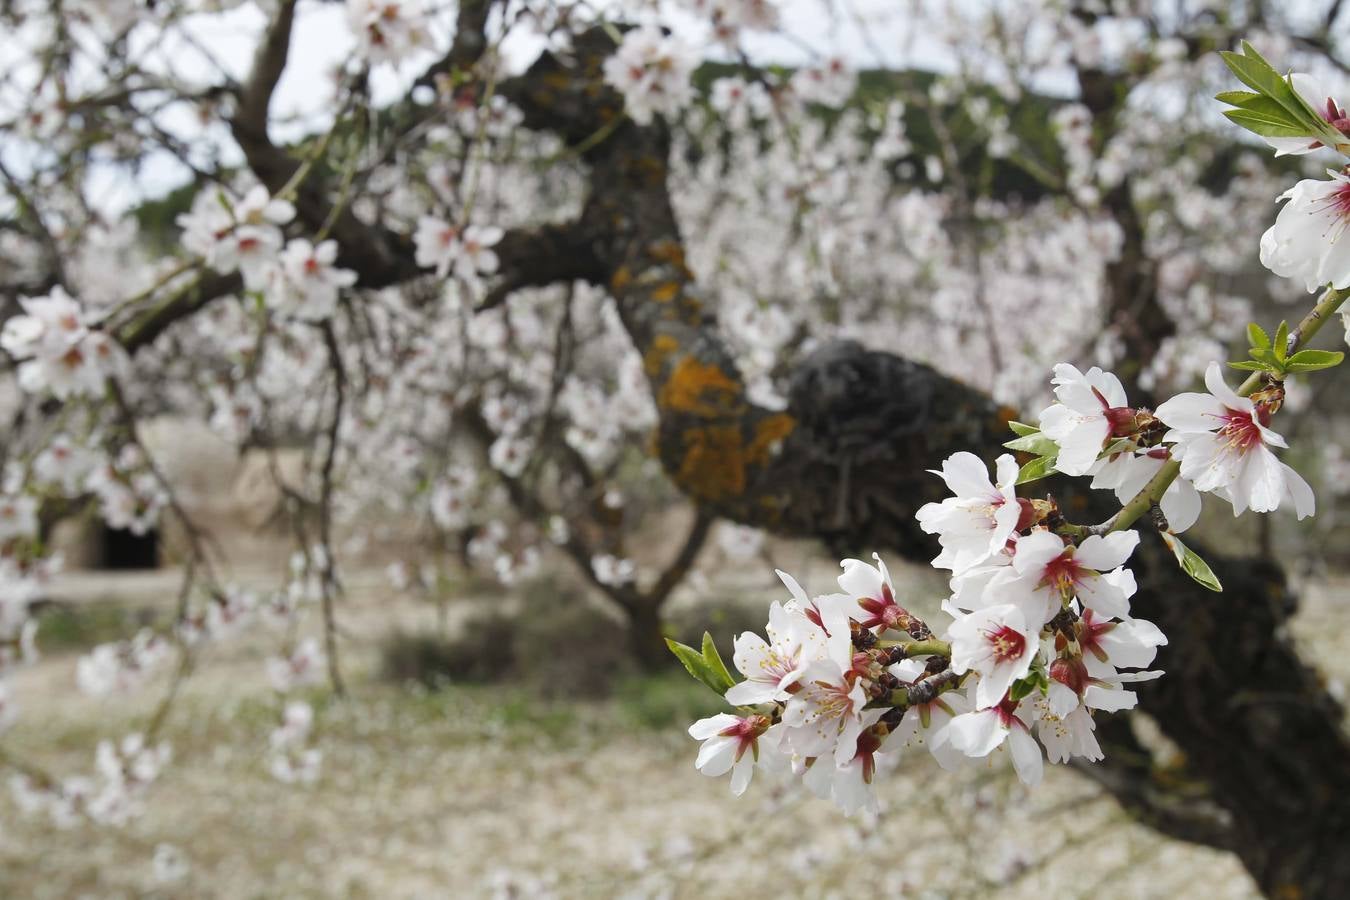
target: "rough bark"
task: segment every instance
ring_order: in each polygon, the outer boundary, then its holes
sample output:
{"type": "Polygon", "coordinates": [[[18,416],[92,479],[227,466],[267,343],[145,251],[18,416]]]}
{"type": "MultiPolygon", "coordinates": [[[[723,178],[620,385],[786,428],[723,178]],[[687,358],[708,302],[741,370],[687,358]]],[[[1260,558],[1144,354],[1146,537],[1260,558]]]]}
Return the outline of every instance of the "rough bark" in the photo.
{"type": "MultiPolygon", "coordinates": [[[[762,409],[748,400],[733,358],[718,337],[713,306],[686,265],[666,185],[669,136],[661,124],[640,128],[628,122],[583,153],[591,169],[590,197],[577,228],[597,265],[594,280],[606,282],[643,361],[661,416],[655,447],[670,477],[702,510],[783,534],[816,536],[838,549],[878,548],[926,561],[936,550],[912,522],[913,510],[940,494],[940,482],[924,472],[960,448],[990,457],[999,452],[1008,414],[979,392],[917,363],[845,343],[828,347],[797,366],[786,412],[762,409]]],[[[1100,780],[1146,821],[1178,837],[1232,850],[1270,896],[1339,897],[1350,882],[1350,752],[1341,709],[1299,657],[1286,626],[1296,605],[1278,565],[1258,561],[1212,558],[1227,591],[1211,594],[1183,575],[1155,535],[1148,535],[1135,563],[1142,588],[1134,612],[1157,622],[1172,639],[1158,659],[1167,677],[1140,690],[1141,704],[1185,756],[1167,771],[1131,760],[1103,769],[1100,780]]],[[[524,109],[529,127],[552,130],[579,145],[619,114],[620,100],[600,84],[599,64],[613,43],[597,31],[577,40],[573,59],[544,58],[504,91],[524,109]]],[[[1060,497],[1072,517],[1091,522],[1101,501],[1064,487],[1060,497]]]]}

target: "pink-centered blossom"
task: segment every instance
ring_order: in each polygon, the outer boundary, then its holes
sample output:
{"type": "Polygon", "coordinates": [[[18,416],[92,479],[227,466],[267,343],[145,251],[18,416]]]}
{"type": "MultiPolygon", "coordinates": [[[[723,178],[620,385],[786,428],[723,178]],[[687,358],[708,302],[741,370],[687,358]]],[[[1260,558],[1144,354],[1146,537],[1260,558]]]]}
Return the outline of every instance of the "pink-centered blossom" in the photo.
{"type": "Polygon", "coordinates": [[[1173,455],[1180,459],[1180,476],[1193,484],[1198,491],[1215,493],[1231,502],[1235,516],[1249,509],[1255,512],[1272,512],[1284,504],[1292,504],[1299,520],[1315,513],[1314,492],[1299,474],[1276,457],[1271,447],[1288,447],[1283,437],[1268,428],[1269,414],[1249,398],[1237,395],[1224,381],[1217,361],[1209,365],[1204,379],[1210,393],[1182,393],[1160,405],[1154,414],[1170,428],[1163,441],[1173,444],[1173,455]]]}
{"type": "Polygon", "coordinates": [[[731,789],[736,796],[742,795],[751,783],[754,766],[760,755],[760,737],[771,727],[768,716],[756,714],[744,717],[723,713],[697,721],[687,730],[691,737],[702,742],[695,764],[696,768],[706,776],[717,777],[732,772],[731,789]]]}
{"type": "Polygon", "coordinates": [[[1132,573],[1123,567],[1139,541],[1138,532],[1130,531],[1088,536],[1076,548],[1049,530],[1038,529],[1019,540],[1011,565],[991,578],[987,592],[1005,602],[1016,605],[1024,614],[1029,624],[1037,628],[1048,622],[1073,598],[1106,616],[1128,615],[1128,601],[1137,588],[1132,573]]]}
{"type": "Polygon", "coordinates": [[[1260,242],[1261,263],[1277,275],[1302,280],[1307,291],[1312,292],[1329,285],[1340,290],[1350,286],[1350,241],[1346,237],[1350,219],[1350,176],[1344,171],[1327,170],[1331,180],[1309,179],[1301,180],[1279,197],[1286,202],[1278,214],[1275,222],[1263,235],[1260,242]]]}
{"type": "Polygon", "coordinates": [[[1057,443],[1060,449],[1054,466],[1057,470],[1072,477],[1086,475],[1112,436],[1123,436],[1134,431],[1135,411],[1129,408],[1125,392],[1116,376],[1093,366],[1085,374],[1072,365],[1062,363],[1055,366],[1053,382],[1058,402],[1046,408],[1040,415],[1040,427],[1043,434],[1057,443]]]}
{"type": "Polygon", "coordinates": [[[933,561],[934,567],[950,569],[959,576],[1003,550],[1023,519],[1024,508],[1016,496],[1015,487],[1019,468],[1011,454],[1003,454],[995,462],[996,484],[991,482],[985,463],[973,453],[962,451],[947,457],[938,473],[955,496],[922,506],[915,515],[924,532],[937,535],[942,551],[933,561]]]}

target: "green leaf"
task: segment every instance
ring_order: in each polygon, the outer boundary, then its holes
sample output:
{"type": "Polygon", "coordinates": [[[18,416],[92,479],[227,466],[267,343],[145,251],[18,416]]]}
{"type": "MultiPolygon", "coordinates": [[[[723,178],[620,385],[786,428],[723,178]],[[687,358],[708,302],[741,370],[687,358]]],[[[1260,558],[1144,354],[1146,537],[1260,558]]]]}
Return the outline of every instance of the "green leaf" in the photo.
{"type": "Polygon", "coordinates": [[[1227,365],[1232,368],[1245,371],[1279,371],[1268,363],[1252,360],[1243,361],[1228,362],[1227,365]]]}
{"type": "Polygon", "coordinates": [[[1035,692],[1046,693],[1049,687],[1048,673],[1038,661],[1025,677],[1014,682],[1010,689],[1010,697],[1015,701],[1021,700],[1035,692]]]}
{"type": "Polygon", "coordinates": [[[1252,348],[1250,352],[1251,357],[1256,360],[1267,364],[1272,371],[1281,371],[1281,364],[1272,348],[1252,348]]]}
{"type": "Polygon", "coordinates": [[[1029,462],[1020,469],[1016,484],[1019,485],[1036,481],[1045,478],[1057,471],[1054,467],[1055,457],[1051,456],[1043,456],[1029,462]]]}
{"type": "Polygon", "coordinates": [[[1222,92],[1216,95],[1215,99],[1221,102],[1234,106],[1242,107],[1255,100],[1259,100],[1262,96],[1261,94],[1252,92],[1235,90],[1222,92]]]}
{"type": "Polygon", "coordinates": [[[1309,372],[1322,370],[1337,366],[1343,361],[1345,354],[1339,351],[1309,350],[1302,350],[1287,359],[1285,365],[1286,371],[1293,373],[1309,372]]]}
{"type": "Polygon", "coordinates": [[[1313,140],[1312,129],[1302,124],[1285,119],[1274,119],[1265,115],[1253,113],[1240,109],[1223,110],[1223,113],[1230,121],[1262,137],[1305,138],[1313,140]]]}
{"type": "Polygon", "coordinates": [[[1039,433],[1039,428],[1016,421],[1011,421],[1007,423],[1009,427],[1017,436],[1025,436],[1039,433]]]}
{"type": "MultiPolygon", "coordinates": [[[[1316,134],[1322,131],[1320,119],[1293,89],[1287,78],[1273,68],[1250,43],[1243,41],[1241,47],[1242,53],[1222,52],[1221,56],[1236,77],[1264,97],[1274,100],[1291,115],[1293,121],[1303,123],[1306,127],[1302,134],[1316,134]]],[[[1245,106],[1256,101],[1246,101],[1245,106]]]]}
{"type": "Polygon", "coordinates": [[[1257,323],[1250,323],[1248,326],[1248,336],[1252,347],[1256,349],[1265,349],[1271,347],[1271,341],[1267,333],[1257,323]]]}
{"type": "Polygon", "coordinates": [[[1184,545],[1179,538],[1168,532],[1164,532],[1162,536],[1164,540],[1173,552],[1184,571],[1197,582],[1208,589],[1215,592],[1222,592],[1222,585],[1206,562],[1198,555],[1184,545]]]}
{"type": "Polygon", "coordinates": [[[721,696],[725,694],[726,687],[721,687],[722,679],[713,670],[702,654],[688,646],[670,639],[666,639],[667,645],[693,677],[721,696]]]}
{"type": "Polygon", "coordinates": [[[1059,450],[1058,444],[1041,433],[1037,432],[1004,443],[1003,447],[1016,451],[1031,453],[1039,457],[1056,456],[1059,450]]]}
{"type": "Polygon", "coordinates": [[[720,655],[709,632],[704,632],[702,643],[702,657],[712,675],[716,677],[721,687],[713,687],[718,693],[724,695],[735,683],[720,655]]]}
{"type": "Polygon", "coordinates": [[[1276,334],[1273,344],[1272,349],[1278,362],[1282,364],[1286,361],[1286,357],[1288,345],[1288,326],[1287,321],[1281,321],[1276,334]]]}

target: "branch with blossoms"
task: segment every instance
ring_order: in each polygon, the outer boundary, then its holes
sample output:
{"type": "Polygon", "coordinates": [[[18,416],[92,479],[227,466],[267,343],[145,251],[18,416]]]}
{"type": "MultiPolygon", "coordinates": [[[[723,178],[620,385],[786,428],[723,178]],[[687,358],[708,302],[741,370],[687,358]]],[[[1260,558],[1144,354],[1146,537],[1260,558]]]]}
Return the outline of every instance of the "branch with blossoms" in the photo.
{"type": "MultiPolygon", "coordinates": [[[[1340,241],[1350,204],[1350,176],[1332,171],[1332,182],[1303,181],[1281,198],[1290,200],[1261,242],[1261,260],[1278,275],[1299,277],[1322,297],[1292,330],[1282,321],[1273,336],[1256,324],[1249,325],[1250,357],[1228,365],[1251,374],[1236,391],[1227,384],[1218,360],[1205,370],[1206,392],[1179,393],[1153,409],[1131,407],[1119,378],[1094,366],[1085,372],[1065,362],[1053,367],[1054,402],[1041,412],[1036,426],[1010,423],[1015,437],[1003,446],[1032,456],[1021,467],[1010,453],[996,459],[993,478],[978,456],[962,451],[949,456],[937,473],[953,496],[918,509],[915,520],[942,545],[933,567],[950,572],[950,595],[940,602],[946,625],[935,629],[900,603],[885,564],[845,559],[838,592],[810,596],[788,573],[778,572],[790,596],[771,604],[764,638],[748,631],[736,638],[733,662],[744,681],[734,680],[707,634],[700,649],[669,642],[687,670],[740,710],[700,720],[688,732],[702,743],[695,766],[709,776],[730,773],[733,793],[744,793],[756,768],[791,773],[849,814],[878,807],[872,785],[880,759],[920,744],[947,770],[1006,748],[1019,778],[1032,787],[1042,779],[1044,762],[1098,761],[1105,757],[1095,735],[1097,714],[1134,708],[1138,700],[1129,686],[1164,674],[1148,668],[1168,639],[1154,623],[1130,614],[1137,581],[1127,565],[1141,538],[1131,527],[1148,517],[1187,574],[1214,592],[1223,589],[1212,569],[1177,537],[1197,521],[1206,492],[1229,502],[1235,516],[1292,508],[1300,520],[1315,513],[1313,490],[1273,451],[1288,444],[1271,426],[1284,404],[1286,378],[1337,366],[1345,354],[1305,348],[1350,296],[1350,253],[1340,241]],[[1091,479],[1091,488],[1114,492],[1121,507],[1107,519],[1090,526],[1069,521],[1054,499],[1018,496],[1018,488],[1054,474],[1091,479]]],[[[1241,54],[1224,54],[1230,69],[1253,91],[1221,93],[1231,119],[1267,139],[1281,153],[1303,153],[1324,145],[1350,153],[1350,117],[1301,76],[1282,77],[1245,43],[1241,54]]]]}

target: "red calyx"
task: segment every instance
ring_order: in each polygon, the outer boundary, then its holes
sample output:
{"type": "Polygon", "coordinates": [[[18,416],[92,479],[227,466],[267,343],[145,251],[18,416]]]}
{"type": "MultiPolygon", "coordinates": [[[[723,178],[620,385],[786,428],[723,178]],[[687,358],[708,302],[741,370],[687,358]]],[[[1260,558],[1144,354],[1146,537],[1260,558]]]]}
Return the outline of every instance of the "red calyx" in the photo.
{"type": "Polygon", "coordinates": [[[1072,689],[1076,694],[1081,695],[1088,685],[1090,678],[1085,666],[1079,657],[1057,659],[1050,665],[1049,672],[1050,677],[1072,689]]]}

